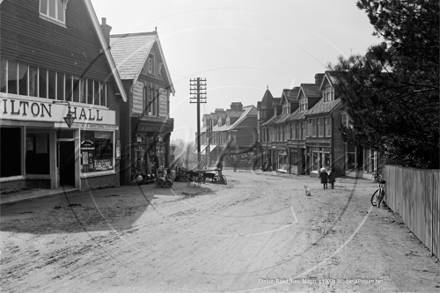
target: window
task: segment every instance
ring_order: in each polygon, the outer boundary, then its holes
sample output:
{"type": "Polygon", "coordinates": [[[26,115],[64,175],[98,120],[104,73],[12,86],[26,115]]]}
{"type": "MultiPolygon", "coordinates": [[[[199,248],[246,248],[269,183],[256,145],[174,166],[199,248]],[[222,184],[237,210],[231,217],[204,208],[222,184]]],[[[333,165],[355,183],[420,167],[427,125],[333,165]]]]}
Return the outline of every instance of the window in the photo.
{"type": "Polygon", "coordinates": [[[311,137],[313,133],[313,129],[312,131],[313,126],[312,119],[309,119],[308,122],[308,129],[307,129],[309,137],[310,135],[311,137]]]}
{"type": "Polygon", "coordinates": [[[332,122],[330,117],[326,118],[325,119],[325,136],[327,137],[331,137],[332,129],[332,125],[331,121],[332,122]]]}
{"type": "Polygon", "coordinates": [[[300,111],[304,111],[308,109],[307,105],[308,101],[307,103],[307,98],[301,98],[300,101],[300,111]]]}
{"type": "Polygon", "coordinates": [[[44,17],[64,24],[65,22],[65,16],[66,0],[40,0],[40,15],[44,16],[44,17]]]}
{"type": "Polygon", "coordinates": [[[18,85],[17,78],[18,75],[17,72],[18,63],[10,61],[8,63],[8,93],[17,94],[18,94],[17,88],[18,90],[17,83],[18,85]]]}
{"type": "Polygon", "coordinates": [[[21,128],[14,128],[0,127],[0,162],[1,160],[0,169],[0,177],[2,178],[22,175],[21,167],[22,157],[21,153],[22,151],[22,147],[21,128]]]}
{"type": "Polygon", "coordinates": [[[324,102],[329,102],[334,100],[334,88],[333,88],[329,86],[325,88],[322,94],[324,99],[324,102]]]}
{"type": "Polygon", "coordinates": [[[325,127],[324,122],[324,118],[319,118],[318,121],[318,135],[319,137],[323,137],[324,135],[324,131],[325,127]]]}
{"type": "Polygon", "coordinates": [[[87,82],[87,104],[89,104],[93,105],[94,101],[94,96],[93,98],[94,90],[94,81],[90,79],[88,79],[87,82]]]}
{"type": "Polygon", "coordinates": [[[0,76],[0,92],[1,92],[5,93],[7,90],[7,69],[7,62],[5,59],[1,59],[0,76]]]}
{"type": "Polygon", "coordinates": [[[147,65],[149,75],[150,74],[154,74],[154,56],[150,55],[148,58],[147,65]]]}
{"type": "Polygon", "coordinates": [[[38,68],[30,66],[29,67],[29,96],[38,97],[38,68]]]}
{"type": "Polygon", "coordinates": [[[81,173],[98,172],[112,170],[114,169],[113,162],[113,132],[107,132],[81,131],[81,173]]]}
{"type": "Polygon", "coordinates": [[[49,133],[33,133],[29,131],[26,135],[26,174],[41,174],[50,175],[50,167],[49,138],[49,133]]]}
{"type": "Polygon", "coordinates": [[[39,84],[39,97],[42,98],[47,98],[48,96],[47,86],[48,78],[48,71],[40,68],[39,71],[39,84]]]}
{"type": "Polygon", "coordinates": [[[19,91],[19,95],[23,95],[27,96],[28,94],[28,66],[24,64],[20,63],[19,64],[18,71],[19,91]]]}
{"type": "Polygon", "coordinates": [[[56,95],[56,72],[50,70],[49,73],[49,85],[48,83],[49,97],[51,99],[55,99],[56,95]]]}
{"type": "Polygon", "coordinates": [[[64,96],[65,92],[64,79],[64,75],[65,74],[59,73],[57,75],[57,85],[56,89],[57,95],[57,100],[64,100],[65,98],[64,96]]]}

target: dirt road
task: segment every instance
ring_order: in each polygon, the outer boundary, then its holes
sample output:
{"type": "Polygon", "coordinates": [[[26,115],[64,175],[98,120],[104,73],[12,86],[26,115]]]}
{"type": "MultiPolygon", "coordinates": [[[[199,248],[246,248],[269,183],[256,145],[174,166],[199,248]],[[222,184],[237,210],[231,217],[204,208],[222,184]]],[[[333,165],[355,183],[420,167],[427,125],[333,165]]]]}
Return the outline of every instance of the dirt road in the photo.
{"type": "Polygon", "coordinates": [[[374,184],[366,180],[338,179],[335,189],[323,190],[317,179],[308,177],[279,176],[225,171],[229,185],[203,184],[200,188],[176,182],[171,190],[156,188],[152,185],[125,187],[34,200],[1,206],[1,289],[6,292],[301,292],[440,292],[440,263],[409,231],[398,218],[386,209],[370,208],[369,196],[375,188],[374,184]],[[312,193],[311,197],[305,196],[303,185],[308,185],[312,193]]]}

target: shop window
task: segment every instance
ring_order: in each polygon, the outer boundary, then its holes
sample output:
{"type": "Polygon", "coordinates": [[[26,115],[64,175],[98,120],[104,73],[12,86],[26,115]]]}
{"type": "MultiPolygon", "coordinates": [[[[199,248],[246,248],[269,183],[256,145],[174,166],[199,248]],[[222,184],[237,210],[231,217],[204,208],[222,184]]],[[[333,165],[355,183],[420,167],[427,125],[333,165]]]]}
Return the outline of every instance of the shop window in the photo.
{"type": "Polygon", "coordinates": [[[15,94],[19,93],[17,92],[18,88],[17,83],[18,85],[17,78],[17,69],[18,65],[16,62],[8,61],[8,93],[15,94]]]}
{"type": "Polygon", "coordinates": [[[1,127],[0,130],[0,177],[2,178],[22,175],[21,166],[22,168],[22,157],[21,153],[22,149],[21,128],[11,128],[1,127]]]}
{"type": "Polygon", "coordinates": [[[65,23],[65,6],[66,0],[40,0],[40,15],[41,15],[52,20],[55,20],[56,22],[65,23]]]}
{"type": "Polygon", "coordinates": [[[49,144],[49,133],[27,133],[26,138],[26,174],[43,174],[50,175],[50,167],[49,144]]]}
{"type": "Polygon", "coordinates": [[[98,172],[112,170],[114,169],[113,162],[113,132],[108,132],[81,131],[81,169],[82,173],[98,172]]]}
{"type": "Polygon", "coordinates": [[[0,72],[0,92],[1,92],[5,93],[7,89],[6,87],[7,83],[7,62],[5,59],[1,59],[0,72]]]}
{"type": "Polygon", "coordinates": [[[351,145],[347,145],[347,149],[346,153],[347,157],[347,170],[351,171],[355,170],[356,166],[356,150],[355,146],[351,145]]]}
{"type": "Polygon", "coordinates": [[[326,168],[330,168],[331,164],[330,153],[324,153],[324,165],[326,168]]]}
{"type": "Polygon", "coordinates": [[[317,171],[319,168],[319,153],[317,152],[313,152],[312,157],[312,169],[313,171],[317,171]]]}

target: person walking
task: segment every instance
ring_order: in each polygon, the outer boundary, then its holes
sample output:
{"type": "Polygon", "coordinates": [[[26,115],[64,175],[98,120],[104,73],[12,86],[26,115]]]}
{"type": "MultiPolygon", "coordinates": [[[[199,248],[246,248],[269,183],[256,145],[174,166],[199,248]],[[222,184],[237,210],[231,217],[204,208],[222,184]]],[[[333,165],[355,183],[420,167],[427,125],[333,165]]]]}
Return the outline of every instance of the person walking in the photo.
{"type": "Polygon", "coordinates": [[[319,177],[321,181],[321,184],[323,184],[323,189],[327,189],[328,175],[327,170],[325,168],[321,168],[320,171],[319,177]]]}
{"type": "Polygon", "coordinates": [[[328,176],[328,181],[331,185],[331,188],[334,189],[335,177],[336,175],[334,167],[332,167],[329,175],[328,176]]]}

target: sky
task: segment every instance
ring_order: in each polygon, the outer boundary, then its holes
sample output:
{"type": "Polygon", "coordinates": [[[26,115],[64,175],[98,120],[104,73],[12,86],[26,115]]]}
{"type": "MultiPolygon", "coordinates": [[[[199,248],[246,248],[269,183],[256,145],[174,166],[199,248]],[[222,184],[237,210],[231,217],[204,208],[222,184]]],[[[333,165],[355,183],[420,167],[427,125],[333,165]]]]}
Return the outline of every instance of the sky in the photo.
{"type": "Polygon", "coordinates": [[[325,72],[330,64],[336,64],[339,56],[347,57],[353,54],[365,54],[368,47],[382,41],[371,34],[374,30],[365,12],[358,9],[353,0],[164,0],[156,1],[134,0],[115,1],[103,0],[91,0],[99,20],[104,17],[112,28],[111,34],[146,32],[157,30],[166,61],[175,90],[175,95],[171,96],[170,115],[174,120],[174,130],[170,139],[182,139],[186,141],[193,141],[197,130],[197,104],[190,104],[190,79],[199,77],[207,79],[207,103],[201,105],[201,115],[214,112],[216,108],[229,109],[232,102],[242,102],[243,106],[252,105],[256,106],[268,88],[274,97],[280,97],[283,89],[290,89],[303,83],[313,83],[315,74],[325,72]]]}

